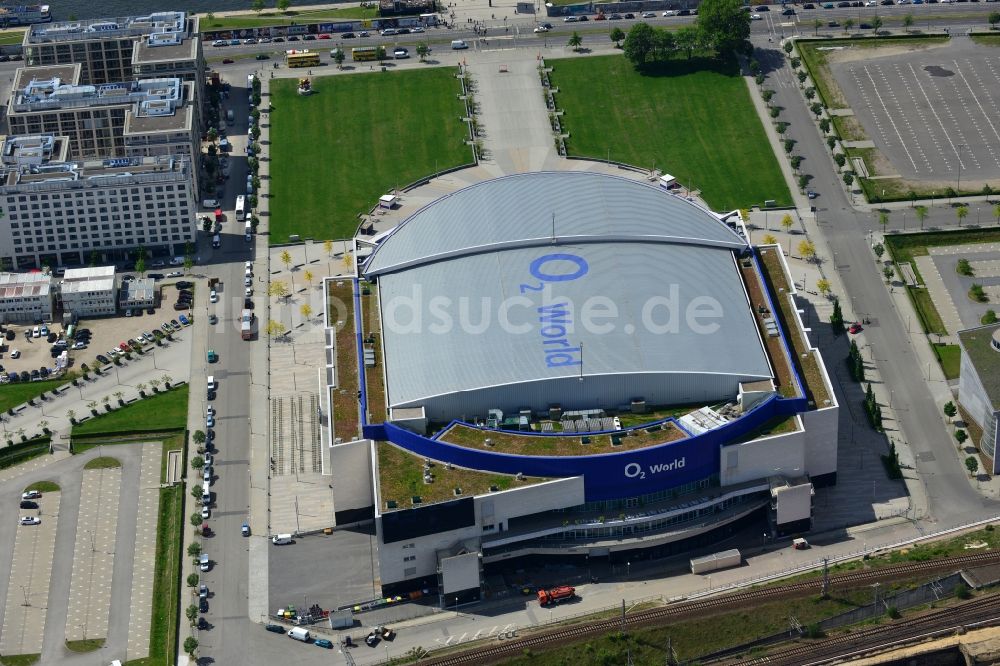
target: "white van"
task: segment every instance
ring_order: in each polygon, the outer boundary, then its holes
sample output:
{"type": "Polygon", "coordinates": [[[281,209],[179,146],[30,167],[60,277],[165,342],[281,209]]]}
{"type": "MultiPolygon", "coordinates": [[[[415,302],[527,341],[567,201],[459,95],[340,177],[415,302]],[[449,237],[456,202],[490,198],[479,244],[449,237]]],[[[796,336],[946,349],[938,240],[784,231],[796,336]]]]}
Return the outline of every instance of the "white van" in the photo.
{"type": "Polygon", "coordinates": [[[453,40],[451,43],[451,48],[454,50],[460,50],[469,48],[467,43],[463,40],[453,40]]]}
{"type": "Polygon", "coordinates": [[[207,378],[207,391],[210,392],[215,391],[216,387],[214,376],[210,375],[207,378]]]}
{"type": "Polygon", "coordinates": [[[209,506],[211,502],[211,494],[210,490],[203,488],[202,499],[202,506],[209,506]]]}
{"type": "Polygon", "coordinates": [[[295,640],[303,642],[308,642],[310,639],[310,632],[302,627],[294,627],[287,632],[287,636],[295,640]]]}
{"type": "Polygon", "coordinates": [[[203,208],[213,209],[218,208],[219,202],[215,199],[205,199],[202,203],[203,208]]]}
{"type": "Polygon", "coordinates": [[[287,545],[292,543],[293,539],[292,534],[277,534],[272,537],[272,543],[275,545],[287,545]]]}

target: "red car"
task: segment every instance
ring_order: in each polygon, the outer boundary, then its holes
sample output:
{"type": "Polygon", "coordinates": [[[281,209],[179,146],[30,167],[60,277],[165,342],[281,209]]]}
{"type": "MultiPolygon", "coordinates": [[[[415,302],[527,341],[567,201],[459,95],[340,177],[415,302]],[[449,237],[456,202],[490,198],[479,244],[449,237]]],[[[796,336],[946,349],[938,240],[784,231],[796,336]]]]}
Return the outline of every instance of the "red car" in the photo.
{"type": "Polygon", "coordinates": [[[328,40],[332,37],[328,34],[322,34],[318,36],[318,39],[323,40],[328,40]]]}
{"type": "Polygon", "coordinates": [[[124,352],[130,350],[129,346],[124,342],[123,342],[119,344],[119,349],[124,352]]]}
{"type": "Polygon", "coordinates": [[[857,334],[863,330],[862,326],[859,322],[855,322],[850,325],[848,331],[852,334],[857,334]]]}

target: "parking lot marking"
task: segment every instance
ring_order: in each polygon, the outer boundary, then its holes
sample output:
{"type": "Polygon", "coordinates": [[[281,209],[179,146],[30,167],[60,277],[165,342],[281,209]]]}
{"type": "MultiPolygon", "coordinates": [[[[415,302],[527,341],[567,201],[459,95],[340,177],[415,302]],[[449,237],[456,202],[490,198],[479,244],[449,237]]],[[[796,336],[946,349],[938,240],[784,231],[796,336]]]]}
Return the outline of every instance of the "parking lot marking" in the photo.
{"type": "Polygon", "coordinates": [[[103,637],[107,635],[112,576],[114,566],[117,525],[121,480],[121,468],[83,471],[72,575],[65,631],[66,641],[103,637]]]}
{"type": "Polygon", "coordinates": [[[135,555],[133,566],[128,637],[126,652],[128,660],[148,657],[152,606],[152,592],[154,575],[159,499],[161,446],[157,443],[142,446],[137,523],[135,541],[135,555]]]}
{"type": "Polygon", "coordinates": [[[958,61],[953,61],[953,65],[957,74],[968,90],[975,104],[986,123],[989,127],[989,132],[984,132],[980,127],[978,117],[973,115],[969,105],[964,106],[981,137],[983,146],[987,149],[997,166],[1000,166],[1000,162],[993,148],[993,138],[1000,142],[1000,133],[984,108],[976,92],[969,83],[958,61]],[[988,133],[992,133],[992,137],[988,138],[988,133]]]}
{"type": "Polygon", "coordinates": [[[60,501],[60,493],[46,493],[40,500],[38,513],[42,519],[41,525],[27,526],[18,525],[15,537],[14,552],[5,607],[3,627],[0,631],[0,653],[9,655],[41,653],[43,640],[60,501]]]}
{"type": "Polygon", "coordinates": [[[864,66],[864,70],[872,86],[874,94],[886,115],[902,147],[914,170],[918,170],[917,165],[906,144],[899,132],[894,119],[887,107],[879,90],[879,86],[875,83],[868,66],[864,66]]]}
{"type": "MultiPolygon", "coordinates": [[[[932,103],[927,93],[918,76],[912,63],[909,64],[913,79],[920,90],[940,129],[943,133],[962,168],[965,168],[958,150],[951,138],[935,107],[936,105],[932,103]]],[[[944,159],[944,151],[940,154],[944,159]]],[[[936,97],[941,100],[940,94],[936,97]]],[[[945,107],[950,112],[950,107],[945,107]]]]}

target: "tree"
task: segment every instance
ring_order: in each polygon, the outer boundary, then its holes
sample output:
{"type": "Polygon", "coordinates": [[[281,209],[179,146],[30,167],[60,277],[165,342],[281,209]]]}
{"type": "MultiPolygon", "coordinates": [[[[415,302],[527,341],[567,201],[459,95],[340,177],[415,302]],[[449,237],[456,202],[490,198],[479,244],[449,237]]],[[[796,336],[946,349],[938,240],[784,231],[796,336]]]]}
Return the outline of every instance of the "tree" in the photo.
{"type": "Polygon", "coordinates": [[[197,470],[203,468],[205,464],[204,459],[200,456],[195,456],[191,459],[190,463],[192,467],[197,470]]]}
{"type": "Polygon", "coordinates": [[[272,337],[279,337],[285,333],[287,329],[282,323],[274,320],[269,320],[266,329],[267,334],[272,337]]]}
{"type": "Polygon", "coordinates": [[[816,249],[814,243],[809,240],[802,240],[798,245],[798,250],[801,257],[808,261],[813,261],[816,256],[816,249]]]}
{"type": "MultiPolygon", "coordinates": [[[[969,472],[970,476],[974,476],[978,472],[979,464],[978,459],[974,456],[968,456],[965,461],[965,465],[969,472]]],[[[964,431],[960,431],[964,433],[964,431]]]]}
{"type": "Polygon", "coordinates": [[[251,9],[259,16],[265,7],[264,0],[252,0],[251,9]]]}
{"type": "Polygon", "coordinates": [[[956,270],[959,274],[970,277],[974,275],[974,270],[970,263],[968,259],[964,258],[959,258],[956,265],[956,270]]]}
{"type": "Polygon", "coordinates": [[[307,270],[303,272],[303,278],[306,283],[310,288],[312,282],[315,278],[315,275],[311,271],[307,270]]]}
{"type": "Polygon", "coordinates": [[[883,25],[883,21],[881,17],[875,16],[871,22],[873,33],[877,36],[879,31],[883,25]]]}
{"type": "Polygon", "coordinates": [[[880,210],[878,216],[878,221],[882,228],[884,234],[886,231],[886,229],[889,222],[889,211],[885,210],[880,210]]]}
{"type": "Polygon", "coordinates": [[[767,245],[772,245],[777,244],[777,239],[774,235],[770,234],[766,234],[762,240],[762,244],[767,245]]]}
{"type": "Polygon", "coordinates": [[[883,274],[887,283],[891,282],[895,274],[895,272],[892,266],[885,266],[883,269],[883,274]]]}
{"type": "MultiPolygon", "coordinates": [[[[186,580],[188,587],[195,588],[198,584],[200,579],[199,574],[193,573],[188,575],[186,580]]],[[[200,516],[197,514],[193,514],[191,518],[197,518],[199,522],[194,524],[200,524],[200,516]]]]}
{"type": "Polygon", "coordinates": [[[199,612],[198,607],[192,604],[187,607],[185,611],[185,615],[188,619],[192,626],[194,626],[196,622],[199,612]]]}
{"type": "Polygon", "coordinates": [[[190,557],[194,558],[198,558],[202,552],[202,548],[200,542],[192,542],[187,549],[187,553],[190,557]]]}
{"type": "Polygon", "coordinates": [[[953,402],[950,401],[944,404],[943,410],[944,414],[950,419],[954,417],[957,413],[957,408],[953,402]]]}
{"type": "Polygon", "coordinates": [[[968,216],[969,212],[969,207],[963,204],[956,208],[956,215],[958,222],[959,226],[962,226],[964,219],[968,216]]]}
{"type": "Polygon", "coordinates": [[[625,57],[636,67],[645,64],[654,51],[656,44],[657,31],[647,23],[641,22],[634,25],[629,31],[624,41],[623,50],[625,57]]]}
{"type": "Polygon", "coordinates": [[[145,273],[146,269],[146,264],[145,257],[146,253],[143,247],[141,245],[136,252],[135,270],[141,275],[145,273]]]}
{"type": "Polygon", "coordinates": [[[927,207],[923,205],[919,205],[914,208],[914,210],[917,218],[920,223],[921,229],[922,231],[924,222],[928,215],[929,211],[927,207]]]}
{"type": "Polygon", "coordinates": [[[611,31],[609,35],[610,39],[615,43],[616,48],[621,48],[621,43],[625,38],[626,35],[622,29],[616,26],[611,31]]]}
{"type": "Polygon", "coordinates": [[[286,14],[291,4],[290,0],[277,0],[276,6],[279,11],[286,14]]]}
{"type": "Polygon", "coordinates": [[[301,315],[304,320],[308,320],[312,313],[312,307],[307,303],[301,304],[300,311],[301,315]]]}
{"type": "Polygon", "coordinates": [[[988,15],[988,19],[987,19],[991,29],[996,29],[996,25],[1000,22],[1000,12],[992,12],[988,15]]]}
{"type": "Polygon", "coordinates": [[[153,378],[149,380],[148,381],[154,392],[158,392],[161,381],[159,379],[153,378]]]}
{"type": "Polygon", "coordinates": [[[690,26],[685,26],[676,31],[675,36],[675,42],[677,49],[686,52],[688,60],[692,57],[694,51],[698,48],[701,43],[701,35],[697,28],[690,26]]]}
{"type": "Polygon", "coordinates": [[[191,495],[196,499],[200,500],[203,495],[203,489],[201,485],[194,485],[191,489],[191,495]]]}
{"type": "Polygon", "coordinates": [[[202,220],[202,226],[203,232],[208,233],[212,232],[213,225],[213,221],[208,217],[204,217],[202,220]]]}
{"type": "Polygon", "coordinates": [[[839,299],[834,298],[833,312],[831,314],[830,323],[836,335],[842,332],[844,327],[844,323],[843,314],[839,303],[839,299]]]}
{"type": "Polygon", "coordinates": [[[813,20],[814,30],[814,35],[818,36],[818,32],[819,28],[823,26],[823,22],[821,19],[817,18],[813,20]]]}
{"type": "Polygon", "coordinates": [[[912,13],[908,13],[903,17],[903,21],[902,23],[904,28],[906,32],[910,32],[910,28],[914,25],[914,18],[912,13]]]}
{"type": "Polygon", "coordinates": [[[732,52],[741,48],[750,38],[750,14],[745,11],[741,0],[702,0],[698,7],[696,27],[706,41],[715,49],[718,56],[728,58],[732,52]]]}
{"type": "Polygon", "coordinates": [[[424,62],[427,56],[430,52],[429,46],[425,42],[421,42],[417,44],[416,49],[420,62],[424,62]]]}
{"type": "Polygon", "coordinates": [[[196,430],[193,435],[193,439],[196,444],[204,444],[206,440],[206,435],[204,431],[200,430],[196,430]]]}
{"type": "MultiPolygon", "coordinates": [[[[193,526],[197,527],[201,525],[202,521],[201,514],[199,513],[192,513],[189,517],[189,521],[193,526]]],[[[197,574],[191,574],[193,575],[197,577],[197,574]]]]}
{"type": "Polygon", "coordinates": [[[139,392],[141,397],[145,395],[145,389],[147,388],[147,384],[145,383],[136,383],[135,387],[139,392]]]}
{"type": "Polygon", "coordinates": [[[792,42],[788,41],[782,45],[783,51],[787,54],[791,54],[793,50],[793,46],[792,42]]]}
{"type": "Polygon", "coordinates": [[[289,297],[290,293],[287,284],[282,280],[271,282],[268,286],[268,295],[273,297],[280,298],[284,297],[285,298],[289,297]]]}
{"type": "Polygon", "coordinates": [[[123,402],[123,397],[124,393],[121,391],[117,391],[112,394],[121,405],[123,402]]]}
{"type": "Polygon", "coordinates": [[[574,31],[568,41],[568,45],[572,47],[574,51],[578,51],[583,41],[582,36],[576,31],[574,31]]]}
{"type": "MultiPolygon", "coordinates": [[[[186,654],[193,658],[196,651],[197,651],[199,644],[197,639],[192,636],[188,636],[184,641],[183,648],[186,654]]],[[[288,0],[283,0],[287,4],[288,0]]]]}
{"type": "Polygon", "coordinates": [[[794,224],[794,220],[790,214],[786,213],[781,219],[780,223],[786,233],[790,232],[791,228],[794,224]]]}
{"type": "Polygon", "coordinates": [[[854,20],[849,18],[844,21],[844,24],[845,32],[850,32],[852,29],[854,25],[854,20]]]}
{"type": "MultiPolygon", "coordinates": [[[[831,290],[831,286],[830,281],[825,278],[821,278],[816,282],[816,287],[820,294],[825,297],[829,297],[831,290]]],[[[839,307],[839,304],[835,304],[835,308],[839,307]]]]}
{"type": "Polygon", "coordinates": [[[386,50],[384,46],[378,45],[376,54],[379,61],[386,59],[386,50]]]}
{"type": "Polygon", "coordinates": [[[290,265],[292,262],[292,258],[290,254],[287,250],[283,250],[279,257],[281,261],[284,264],[286,272],[288,270],[290,265]]]}
{"type": "Polygon", "coordinates": [[[329,257],[332,253],[333,241],[328,239],[323,242],[323,250],[327,253],[329,257]]]}
{"type": "Polygon", "coordinates": [[[981,324],[986,325],[990,325],[994,324],[998,322],[998,317],[996,311],[992,309],[987,309],[983,316],[981,318],[981,324]]]}

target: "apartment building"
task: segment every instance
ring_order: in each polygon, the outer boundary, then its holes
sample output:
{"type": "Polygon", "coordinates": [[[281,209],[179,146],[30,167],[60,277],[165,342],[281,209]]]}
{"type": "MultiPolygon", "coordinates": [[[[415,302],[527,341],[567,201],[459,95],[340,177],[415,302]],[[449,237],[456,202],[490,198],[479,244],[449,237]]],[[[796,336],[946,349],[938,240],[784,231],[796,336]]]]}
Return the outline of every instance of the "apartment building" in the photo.
{"type": "Polygon", "coordinates": [[[38,272],[36,273],[0,273],[0,323],[19,323],[43,321],[51,321],[53,312],[53,297],[49,274],[38,272]]]}
{"type": "Polygon", "coordinates": [[[205,67],[201,41],[198,37],[199,19],[178,10],[142,16],[58,22],[33,26],[27,30],[23,42],[25,60],[29,66],[47,66],[61,64],[81,64],[81,83],[96,85],[139,78],[172,76],[201,85],[204,79],[205,67]]]}
{"type": "Polygon", "coordinates": [[[0,208],[6,223],[0,227],[0,263],[16,269],[43,265],[57,266],[88,263],[94,257],[102,261],[126,260],[136,247],[144,246],[154,254],[175,256],[182,253],[186,243],[195,242],[197,233],[196,199],[191,160],[184,156],[169,155],[65,161],[67,137],[33,136],[7,138],[0,149],[0,208]]]}

